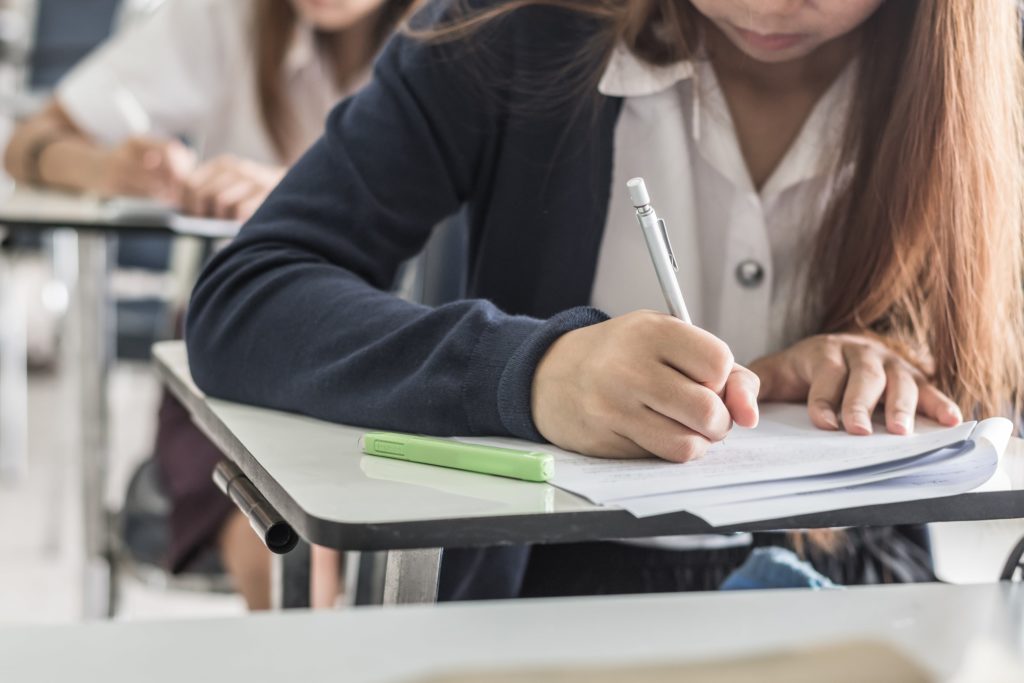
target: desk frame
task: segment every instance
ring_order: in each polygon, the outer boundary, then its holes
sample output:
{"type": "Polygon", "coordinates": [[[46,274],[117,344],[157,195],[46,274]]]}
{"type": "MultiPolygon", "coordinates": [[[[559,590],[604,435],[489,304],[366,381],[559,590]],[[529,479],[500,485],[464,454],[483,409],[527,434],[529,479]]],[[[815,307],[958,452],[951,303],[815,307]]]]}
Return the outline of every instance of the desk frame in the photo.
{"type": "Polygon", "coordinates": [[[12,232],[75,231],[77,260],[71,295],[67,358],[74,370],[79,409],[79,435],[80,451],[77,466],[80,476],[81,532],[84,555],[82,615],[86,618],[112,617],[116,609],[109,514],[105,505],[105,487],[108,468],[109,430],[109,405],[108,384],[115,343],[114,318],[109,295],[109,273],[118,235],[161,235],[171,237],[198,237],[209,240],[209,235],[191,235],[166,225],[126,221],[94,222],[62,218],[26,217],[5,218],[0,206],[0,224],[12,232]]]}

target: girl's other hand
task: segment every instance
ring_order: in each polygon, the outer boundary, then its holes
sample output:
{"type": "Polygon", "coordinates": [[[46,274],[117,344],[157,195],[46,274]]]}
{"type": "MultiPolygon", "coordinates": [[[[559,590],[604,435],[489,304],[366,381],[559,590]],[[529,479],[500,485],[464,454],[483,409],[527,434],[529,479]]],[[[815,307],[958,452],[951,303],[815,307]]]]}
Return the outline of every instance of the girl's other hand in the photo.
{"type": "Polygon", "coordinates": [[[186,177],[191,173],[195,165],[195,155],[179,141],[140,137],[132,137],[104,153],[96,189],[103,196],[125,195],[149,197],[177,205],[182,196],[186,177]]]}
{"type": "Polygon", "coordinates": [[[539,433],[555,445],[589,455],[612,457],[646,457],[652,455],[671,461],[683,462],[702,455],[711,443],[724,439],[734,423],[750,428],[757,423],[758,378],[752,372],[735,364],[728,346],[710,333],[659,312],[639,311],[563,334],[549,349],[535,371],[532,388],[532,414],[539,433]]]}
{"type": "Polygon", "coordinates": [[[182,206],[186,212],[200,216],[245,221],[252,215],[286,173],[284,168],[265,165],[232,156],[225,155],[216,158],[202,165],[187,179],[182,206]]]}
{"type": "Polygon", "coordinates": [[[892,434],[909,434],[913,432],[915,414],[919,413],[951,427],[962,421],[962,415],[956,404],[929,382],[918,369],[880,341],[868,336],[852,334],[829,334],[809,337],[783,351],[757,360],[749,366],[761,379],[760,401],[806,401],[811,421],[820,429],[837,430],[841,427],[851,434],[863,435],[872,434],[871,418],[878,404],[884,403],[886,428],[892,434]]]}

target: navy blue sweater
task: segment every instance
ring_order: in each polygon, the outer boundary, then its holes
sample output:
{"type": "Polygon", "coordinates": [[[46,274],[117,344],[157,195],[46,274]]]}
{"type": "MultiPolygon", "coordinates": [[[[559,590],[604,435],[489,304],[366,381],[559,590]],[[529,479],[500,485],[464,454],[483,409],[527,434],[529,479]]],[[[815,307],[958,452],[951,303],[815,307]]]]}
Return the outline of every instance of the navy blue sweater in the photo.
{"type": "Polygon", "coordinates": [[[376,63],[373,83],[332,110],[323,136],[299,161],[237,237],[204,270],[192,297],[186,334],[192,372],[198,385],[211,395],[351,424],[437,434],[509,435],[540,440],[529,410],[532,376],[543,353],[560,334],[607,318],[588,306],[610,189],[613,130],[622,100],[594,95],[592,100],[552,105],[543,84],[566,76],[564,70],[594,27],[578,17],[553,8],[518,11],[466,43],[428,45],[402,35],[391,40],[376,63]],[[469,299],[436,308],[405,302],[387,292],[399,265],[421,249],[434,225],[462,209],[469,226],[469,299]]]}

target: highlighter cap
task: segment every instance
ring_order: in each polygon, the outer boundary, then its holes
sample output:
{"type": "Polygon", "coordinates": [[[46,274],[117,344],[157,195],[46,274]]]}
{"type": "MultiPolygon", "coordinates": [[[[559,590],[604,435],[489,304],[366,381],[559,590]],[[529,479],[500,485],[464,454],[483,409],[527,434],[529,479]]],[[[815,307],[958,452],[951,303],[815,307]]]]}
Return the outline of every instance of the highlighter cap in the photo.
{"type": "Polygon", "coordinates": [[[650,197],[643,178],[639,177],[635,177],[627,182],[627,186],[632,205],[637,209],[650,204],[650,197]]]}

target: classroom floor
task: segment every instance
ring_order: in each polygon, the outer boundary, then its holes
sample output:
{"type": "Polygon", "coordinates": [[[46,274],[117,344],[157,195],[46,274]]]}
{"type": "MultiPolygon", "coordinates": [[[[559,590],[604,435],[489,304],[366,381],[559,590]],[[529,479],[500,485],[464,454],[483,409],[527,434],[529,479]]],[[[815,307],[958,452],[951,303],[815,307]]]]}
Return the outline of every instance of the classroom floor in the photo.
{"type": "MultiPolygon", "coordinates": [[[[76,494],[73,478],[73,430],[65,427],[74,423],[75,409],[65,372],[60,369],[52,373],[32,374],[29,384],[29,471],[21,478],[0,481],[0,552],[0,622],[67,622],[79,618],[80,594],[75,532],[76,494]]],[[[113,370],[111,390],[112,451],[108,504],[119,507],[128,479],[138,462],[150,452],[159,387],[152,371],[145,363],[121,363],[113,370]]],[[[960,583],[991,581],[996,577],[1010,548],[1024,532],[1024,521],[936,525],[934,534],[936,556],[940,577],[960,583]]],[[[124,581],[119,619],[142,619],[217,616],[243,613],[242,602],[235,596],[166,590],[129,578],[124,581]]]]}

